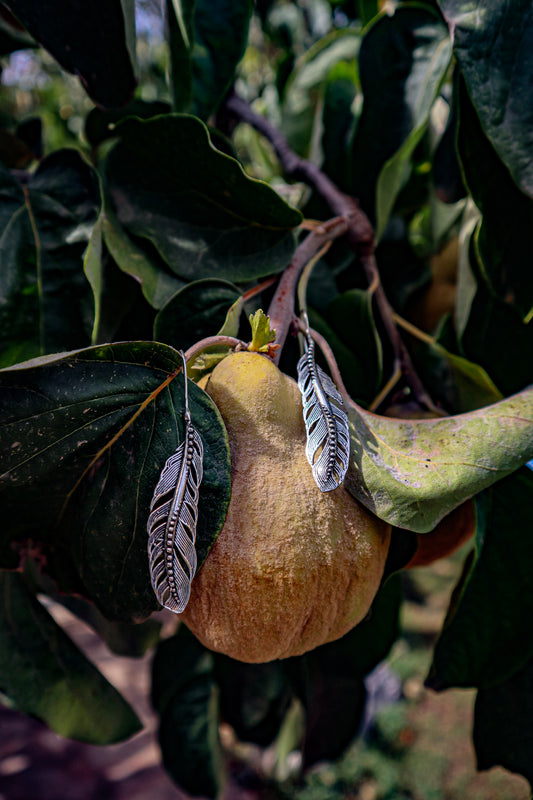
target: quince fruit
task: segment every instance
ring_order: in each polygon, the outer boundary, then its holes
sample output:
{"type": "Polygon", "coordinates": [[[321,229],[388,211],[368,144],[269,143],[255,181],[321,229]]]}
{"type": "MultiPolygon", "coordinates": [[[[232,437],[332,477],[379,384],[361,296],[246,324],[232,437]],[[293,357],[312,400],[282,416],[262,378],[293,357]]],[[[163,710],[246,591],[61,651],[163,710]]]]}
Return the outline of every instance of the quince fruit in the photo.
{"type": "Polygon", "coordinates": [[[263,662],[298,655],[343,636],[367,615],[383,575],[392,529],[360,505],[343,487],[324,494],[317,488],[304,452],[306,441],[300,394],[296,382],[277,368],[270,359],[258,353],[240,352],[227,356],[214,370],[205,388],[220,410],[228,432],[232,463],[232,494],[225,523],[205,562],[192,583],[190,600],[181,618],[206,647],[245,662],[263,662]]]}

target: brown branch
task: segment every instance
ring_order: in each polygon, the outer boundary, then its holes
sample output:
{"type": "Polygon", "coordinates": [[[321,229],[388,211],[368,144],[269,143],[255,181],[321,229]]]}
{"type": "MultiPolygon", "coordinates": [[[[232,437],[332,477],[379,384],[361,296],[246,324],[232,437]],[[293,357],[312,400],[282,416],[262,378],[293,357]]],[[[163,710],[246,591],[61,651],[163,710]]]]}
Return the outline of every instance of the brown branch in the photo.
{"type": "Polygon", "coordinates": [[[292,260],[281,276],[279,283],[268,310],[271,328],[276,331],[275,344],[280,346],[274,359],[275,363],[279,362],[280,353],[289,331],[294,315],[294,305],[298,280],[303,270],[310,260],[320,252],[323,247],[335,239],[347,233],[349,226],[349,220],[345,217],[338,217],[322,224],[314,231],[308,234],[295,251],[292,260]]]}
{"type": "Polygon", "coordinates": [[[434,405],[415,370],[408,352],[395,323],[394,312],[387,298],[381,282],[374,253],[376,244],[373,227],[356,199],[347,195],[338,188],[319,167],[294,153],[285,137],[266,119],[255,112],[246,101],[232,93],[225,101],[225,109],[241,121],[249,124],[270,142],[287,177],[294,180],[301,180],[318,192],[329,205],[333,213],[347,220],[348,228],[346,235],[351,246],[359,256],[370,287],[374,295],[378,312],[393,351],[394,371],[401,369],[404,380],[419,403],[433,409],[434,405]]]}
{"type": "Polygon", "coordinates": [[[236,116],[239,120],[249,124],[270,142],[287,177],[293,180],[302,181],[317,191],[327,202],[335,216],[350,218],[350,228],[360,248],[366,246],[373,250],[374,246],[374,231],[367,217],[361,209],[357,200],[342,192],[321,169],[311,162],[297,155],[291,148],[286,138],[266,119],[255,112],[246,101],[232,93],[225,102],[225,109],[236,116]]]}

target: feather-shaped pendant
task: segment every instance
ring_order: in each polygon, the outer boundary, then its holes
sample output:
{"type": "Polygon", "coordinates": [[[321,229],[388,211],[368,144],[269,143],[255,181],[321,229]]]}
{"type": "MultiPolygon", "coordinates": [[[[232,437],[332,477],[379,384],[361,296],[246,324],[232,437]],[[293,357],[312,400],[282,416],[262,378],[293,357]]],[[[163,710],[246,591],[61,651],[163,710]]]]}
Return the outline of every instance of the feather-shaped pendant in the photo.
{"type": "Polygon", "coordinates": [[[175,613],[183,612],[189,599],[191,583],[197,569],[197,558],[195,545],[198,508],[199,489],[203,474],[203,444],[200,436],[192,424],[188,408],[186,372],[184,368],[186,405],[184,441],[167,461],[162,471],[152,499],[147,526],[149,566],[152,586],[156,596],[161,605],[175,613]]]}
{"type": "Polygon", "coordinates": [[[342,484],[348,467],[350,444],[348,418],[343,406],[341,395],[330,377],[316,364],[314,356],[314,341],[308,333],[305,339],[306,350],[297,365],[298,373],[298,385],[302,396],[303,414],[307,434],[306,455],[311,466],[315,481],[322,492],[331,491],[342,484]]]}

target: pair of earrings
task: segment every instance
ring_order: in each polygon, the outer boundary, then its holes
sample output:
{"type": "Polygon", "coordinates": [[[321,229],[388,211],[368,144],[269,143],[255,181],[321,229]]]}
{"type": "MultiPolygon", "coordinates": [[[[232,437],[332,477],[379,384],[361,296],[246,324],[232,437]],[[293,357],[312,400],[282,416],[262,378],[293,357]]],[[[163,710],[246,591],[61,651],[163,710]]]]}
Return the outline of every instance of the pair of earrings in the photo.
{"type": "MultiPolygon", "coordinates": [[[[195,543],[198,512],[199,490],[203,474],[203,444],[199,434],[192,424],[188,401],[188,383],[185,358],[182,351],[185,400],[184,422],[185,426],[184,439],[175,452],[166,462],[152,498],[147,526],[149,567],[153,590],[161,605],[175,613],[183,613],[190,596],[191,584],[197,568],[197,559],[195,543]]],[[[350,443],[347,418],[340,393],[330,377],[315,363],[314,342],[310,333],[307,315],[304,310],[303,315],[305,326],[305,351],[297,364],[298,384],[302,396],[303,412],[307,439],[306,452],[316,483],[322,492],[331,491],[342,484],[348,467],[350,443]]]]}

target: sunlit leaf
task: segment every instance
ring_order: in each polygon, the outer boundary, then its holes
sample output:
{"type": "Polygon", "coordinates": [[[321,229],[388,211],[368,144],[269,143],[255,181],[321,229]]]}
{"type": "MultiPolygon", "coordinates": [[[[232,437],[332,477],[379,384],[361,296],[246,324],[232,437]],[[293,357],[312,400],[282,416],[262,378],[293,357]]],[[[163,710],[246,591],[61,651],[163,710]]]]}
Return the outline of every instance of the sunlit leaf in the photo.
{"type": "Polygon", "coordinates": [[[348,490],[381,518],[396,526],[422,533],[429,531],[448,513],[467,499],[517,469],[529,459],[533,450],[533,386],[516,395],[481,409],[452,417],[429,419],[402,420],[377,416],[352,405],[348,410],[350,422],[351,442],[350,465],[346,481],[348,490]]]}

